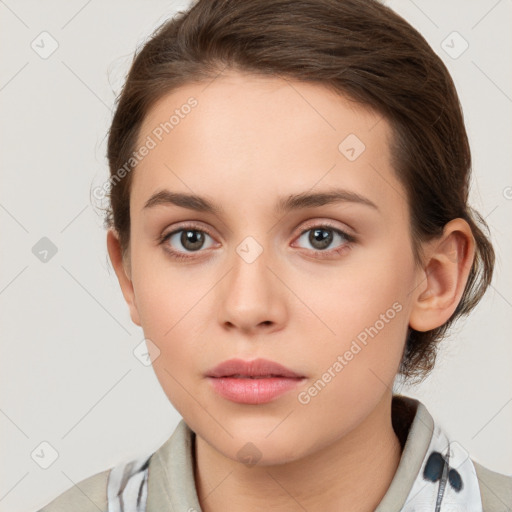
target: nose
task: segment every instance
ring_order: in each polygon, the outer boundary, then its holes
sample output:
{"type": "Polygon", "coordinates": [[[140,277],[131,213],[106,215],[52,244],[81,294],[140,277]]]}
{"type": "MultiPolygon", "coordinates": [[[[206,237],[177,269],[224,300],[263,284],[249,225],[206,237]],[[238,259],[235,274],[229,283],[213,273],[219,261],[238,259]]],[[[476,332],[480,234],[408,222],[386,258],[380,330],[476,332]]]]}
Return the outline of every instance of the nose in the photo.
{"type": "Polygon", "coordinates": [[[243,253],[235,253],[232,259],[232,268],[218,289],[217,298],[219,321],[223,328],[229,331],[238,330],[246,334],[269,333],[282,329],[286,321],[287,312],[286,303],[286,288],[276,275],[277,272],[270,263],[267,253],[264,251],[252,261],[243,257],[243,253]]]}

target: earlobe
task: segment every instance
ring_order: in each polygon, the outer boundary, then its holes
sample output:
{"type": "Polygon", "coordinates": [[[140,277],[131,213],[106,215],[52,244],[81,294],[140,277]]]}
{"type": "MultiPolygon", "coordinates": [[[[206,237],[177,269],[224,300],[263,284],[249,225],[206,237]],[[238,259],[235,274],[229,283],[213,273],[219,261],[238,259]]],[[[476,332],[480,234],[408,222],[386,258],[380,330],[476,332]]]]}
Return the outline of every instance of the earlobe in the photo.
{"type": "Polygon", "coordinates": [[[409,322],[410,327],[418,331],[427,331],[439,327],[448,321],[454,312],[462,296],[474,258],[475,244],[470,226],[465,220],[458,218],[446,224],[441,237],[427,243],[424,248],[425,260],[422,277],[423,283],[419,287],[413,301],[413,305],[409,322]]]}
{"type": "Polygon", "coordinates": [[[115,231],[110,228],[107,233],[107,248],[109,256],[120,285],[124,297],[129,307],[131,319],[136,325],[141,326],[140,320],[135,301],[135,295],[132,281],[131,280],[131,273],[130,264],[123,257],[118,237],[115,231]]]}

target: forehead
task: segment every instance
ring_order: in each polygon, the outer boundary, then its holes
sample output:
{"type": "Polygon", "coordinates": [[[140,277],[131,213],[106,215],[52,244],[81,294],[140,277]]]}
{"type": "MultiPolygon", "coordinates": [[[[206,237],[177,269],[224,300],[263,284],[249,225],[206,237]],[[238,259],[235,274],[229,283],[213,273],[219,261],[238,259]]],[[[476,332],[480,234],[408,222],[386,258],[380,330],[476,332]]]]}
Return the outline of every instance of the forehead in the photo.
{"type": "Polygon", "coordinates": [[[382,203],[404,201],[404,193],[390,165],[389,144],[391,130],[388,123],[381,115],[318,84],[291,81],[275,77],[262,77],[231,73],[204,83],[188,84],[163,97],[149,110],[140,129],[137,147],[152,146],[137,165],[132,184],[132,201],[139,211],[147,198],[158,189],[171,188],[186,192],[195,191],[228,199],[229,190],[264,199],[274,192],[278,195],[299,192],[316,187],[344,186],[358,193],[366,193],[382,203]]]}

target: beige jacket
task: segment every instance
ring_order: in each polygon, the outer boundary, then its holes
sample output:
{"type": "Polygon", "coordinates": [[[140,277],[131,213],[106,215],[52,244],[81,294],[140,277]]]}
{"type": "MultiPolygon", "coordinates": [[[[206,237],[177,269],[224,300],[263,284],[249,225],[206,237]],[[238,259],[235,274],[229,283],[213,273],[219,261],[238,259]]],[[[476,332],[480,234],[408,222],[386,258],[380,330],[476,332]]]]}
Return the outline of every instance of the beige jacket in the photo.
{"type": "MultiPolygon", "coordinates": [[[[152,455],[147,466],[145,496],[146,506],[139,509],[148,512],[178,511],[183,512],[201,512],[195,486],[193,460],[194,448],[194,434],[182,419],[170,438],[158,449],[152,455]]],[[[424,405],[419,401],[396,394],[393,399],[393,426],[403,445],[402,455],[395,476],[375,512],[398,512],[402,510],[416,510],[415,506],[407,505],[413,485],[424,468],[427,452],[434,434],[434,420],[424,405]]],[[[39,512],[89,512],[108,511],[107,487],[111,468],[83,480],[59,496],[39,512]]],[[[512,512],[512,477],[494,472],[470,459],[474,466],[484,512],[512,512]]]]}

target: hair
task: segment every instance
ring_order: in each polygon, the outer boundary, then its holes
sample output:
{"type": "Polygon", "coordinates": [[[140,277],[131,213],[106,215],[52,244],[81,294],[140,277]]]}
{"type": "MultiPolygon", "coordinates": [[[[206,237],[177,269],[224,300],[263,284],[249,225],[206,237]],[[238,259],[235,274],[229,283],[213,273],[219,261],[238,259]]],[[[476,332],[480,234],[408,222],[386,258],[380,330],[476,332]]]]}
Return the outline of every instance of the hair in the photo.
{"type": "Polygon", "coordinates": [[[132,159],[141,125],[152,106],[161,98],[184,85],[210,81],[228,68],[236,72],[275,77],[321,85],[383,117],[390,124],[392,135],[390,146],[392,167],[407,194],[412,245],[416,261],[421,262],[420,243],[440,236],[445,225],[452,219],[461,218],[469,222],[475,242],[475,256],[462,297],[454,313],[446,323],[432,331],[420,332],[409,328],[398,373],[411,383],[423,380],[433,369],[439,342],[454,321],[474,308],[491,282],[495,257],[484,219],[468,205],[471,165],[471,155],[461,107],[455,87],[447,68],[418,31],[396,13],[376,0],[198,0],[159,26],[135,54],[123,88],[116,100],[116,109],[109,132],[107,153],[111,177],[105,226],[117,232],[123,256],[128,251],[130,242],[130,192],[133,173],[118,173],[132,159]]]}

